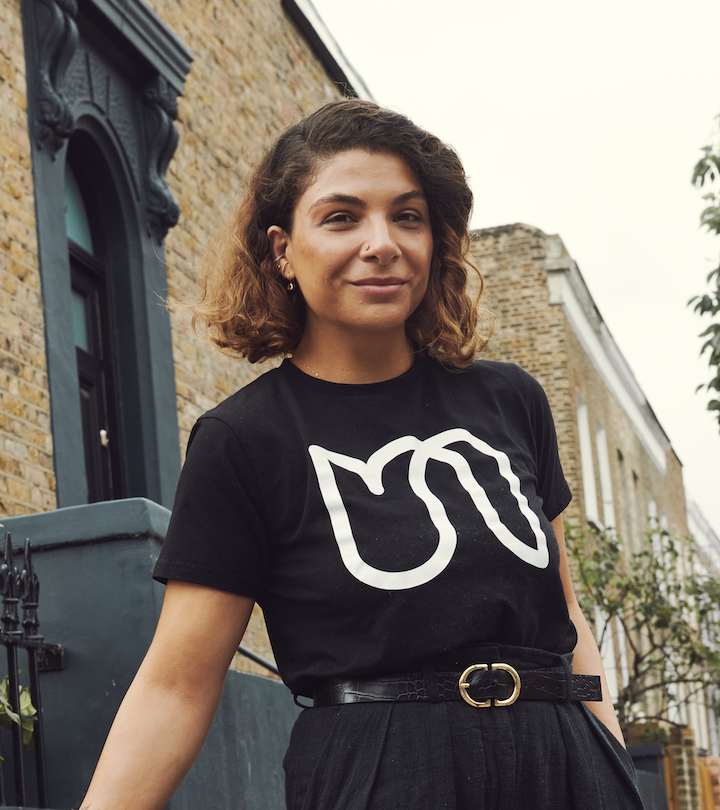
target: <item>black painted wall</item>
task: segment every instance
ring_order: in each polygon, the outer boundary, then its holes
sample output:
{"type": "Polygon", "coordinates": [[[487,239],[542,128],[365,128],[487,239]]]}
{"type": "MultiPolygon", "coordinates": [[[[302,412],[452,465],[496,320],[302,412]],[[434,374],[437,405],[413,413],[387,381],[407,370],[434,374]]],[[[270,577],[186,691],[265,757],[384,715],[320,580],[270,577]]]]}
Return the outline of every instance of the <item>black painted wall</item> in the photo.
{"type": "MultiPolygon", "coordinates": [[[[138,498],[70,508],[3,520],[3,531],[11,531],[15,548],[20,548],[28,536],[35,551],[34,562],[40,582],[40,631],[48,642],[62,644],[67,652],[65,670],[41,674],[51,808],[78,808],[115,713],[151,641],[163,597],[163,587],[150,578],[167,527],[170,511],[148,500],[138,498]]],[[[170,810],[194,810],[199,807],[226,808],[242,807],[248,810],[281,810],[284,806],[282,759],[297,710],[287,689],[275,681],[231,671],[227,677],[219,711],[200,757],[169,806],[170,810]]],[[[9,751],[9,735],[4,741],[4,751],[9,751]]]]}

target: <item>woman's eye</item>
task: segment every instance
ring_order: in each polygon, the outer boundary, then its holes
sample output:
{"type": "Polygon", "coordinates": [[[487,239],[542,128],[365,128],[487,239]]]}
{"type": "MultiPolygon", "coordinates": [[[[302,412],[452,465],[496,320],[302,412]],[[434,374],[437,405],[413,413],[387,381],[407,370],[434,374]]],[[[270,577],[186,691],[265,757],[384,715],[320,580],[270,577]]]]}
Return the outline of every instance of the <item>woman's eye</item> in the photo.
{"type": "Polygon", "coordinates": [[[347,224],[352,222],[353,218],[350,214],[344,213],[338,213],[330,216],[325,220],[327,223],[334,224],[347,224]]]}
{"type": "Polygon", "coordinates": [[[423,220],[422,216],[416,212],[409,211],[405,211],[398,215],[397,219],[401,221],[412,222],[422,222],[423,220]]]}

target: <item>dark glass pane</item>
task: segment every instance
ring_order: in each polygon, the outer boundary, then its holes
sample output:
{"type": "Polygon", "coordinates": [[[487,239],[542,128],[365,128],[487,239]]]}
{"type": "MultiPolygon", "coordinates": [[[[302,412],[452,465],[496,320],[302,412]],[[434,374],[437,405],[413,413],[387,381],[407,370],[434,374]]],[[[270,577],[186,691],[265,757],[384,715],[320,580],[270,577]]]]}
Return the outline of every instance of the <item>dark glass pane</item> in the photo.
{"type": "Polygon", "coordinates": [[[91,229],[84,199],[75,175],[70,165],[66,163],[65,182],[65,219],[67,236],[90,254],[95,254],[91,229]]]}
{"type": "Polygon", "coordinates": [[[88,332],[88,301],[86,296],[73,288],[72,293],[72,305],[73,327],[75,341],[75,345],[87,352],[90,352],[90,346],[88,332]]]}
{"type": "Polygon", "coordinates": [[[70,241],[70,257],[72,284],[73,323],[76,348],[88,498],[89,503],[123,497],[122,452],[114,378],[112,345],[105,265],[70,241]]]}

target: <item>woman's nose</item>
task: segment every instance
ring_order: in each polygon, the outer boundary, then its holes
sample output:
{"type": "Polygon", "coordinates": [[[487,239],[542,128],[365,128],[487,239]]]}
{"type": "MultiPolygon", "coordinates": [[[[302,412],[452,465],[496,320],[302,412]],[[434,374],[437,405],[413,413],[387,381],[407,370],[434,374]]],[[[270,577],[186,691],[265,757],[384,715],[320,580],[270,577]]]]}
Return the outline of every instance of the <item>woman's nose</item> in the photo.
{"type": "Polygon", "coordinates": [[[384,222],[376,222],[367,230],[365,242],[361,250],[362,257],[366,259],[376,261],[381,265],[386,265],[391,263],[400,257],[400,249],[392,234],[388,223],[384,222]]]}

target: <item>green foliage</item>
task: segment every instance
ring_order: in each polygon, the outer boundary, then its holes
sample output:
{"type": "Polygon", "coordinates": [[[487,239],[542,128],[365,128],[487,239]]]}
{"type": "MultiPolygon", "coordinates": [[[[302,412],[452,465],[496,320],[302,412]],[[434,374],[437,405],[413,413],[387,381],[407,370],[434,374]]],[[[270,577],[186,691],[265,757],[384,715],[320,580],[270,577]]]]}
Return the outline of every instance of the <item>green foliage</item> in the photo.
{"type": "Polygon", "coordinates": [[[640,549],[632,553],[625,551],[620,537],[613,532],[601,532],[589,526],[580,529],[568,525],[566,529],[569,556],[576,561],[579,578],[578,599],[587,619],[594,624],[596,606],[607,619],[603,635],[615,621],[623,626],[627,643],[629,676],[627,684],[620,691],[615,707],[623,730],[635,718],[670,720],[671,711],[696,696],[707,684],[720,680],[720,644],[716,635],[720,610],[720,580],[706,573],[697,573],[695,562],[697,550],[691,537],[679,539],[660,529],[649,530],[640,549]],[[651,692],[661,709],[651,718],[642,707],[651,692]],[[682,684],[682,697],[676,687],[682,684]]]}
{"type": "Polygon", "coordinates": [[[9,700],[9,679],[6,675],[0,683],[0,724],[3,728],[10,729],[14,723],[21,726],[23,746],[26,751],[31,747],[33,740],[34,725],[36,720],[37,712],[32,703],[29,689],[21,686],[19,695],[20,709],[19,713],[14,711],[9,700]]]}
{"type": "MultiPolygon", "coordinates": [[[[697,390],[704,388],[713,393],[708,404],[708,409],[716,412],[720,424],[720,321],[716,321],[708,326],[699,336],[706,339],[701,350],[701,354],[709,353],[709,363],[713,376],[709,383],[699,385],[697,390]]],[[[709,273],[707,281],[710,286],[710,292],[690,299],[689,305],[694,304],[694,311],[701,315],[708,315],[715,320],[720,312],[720,265],[709,273]]],[[[709,145],[702,148],[703,156],[696,165],[692,177],[692,183],[699,187],[720,180],[720,148],[715,149],[709,145]]],[[[710,231],[720,235],[720,195],[710,192],[702,197],[709,203],[700,216],[701,225],[706,226],[710,231]]]]}

